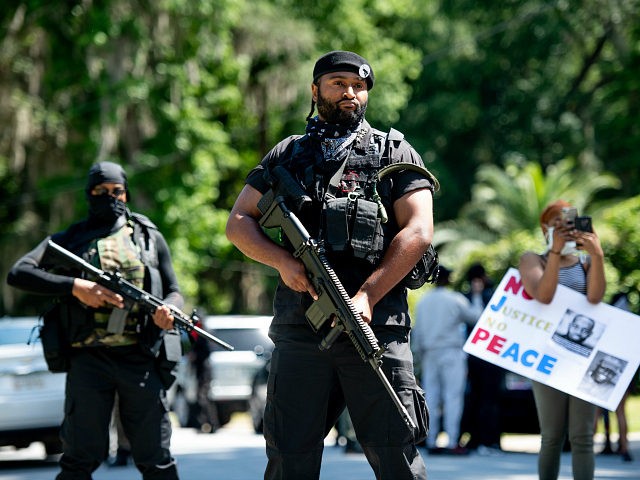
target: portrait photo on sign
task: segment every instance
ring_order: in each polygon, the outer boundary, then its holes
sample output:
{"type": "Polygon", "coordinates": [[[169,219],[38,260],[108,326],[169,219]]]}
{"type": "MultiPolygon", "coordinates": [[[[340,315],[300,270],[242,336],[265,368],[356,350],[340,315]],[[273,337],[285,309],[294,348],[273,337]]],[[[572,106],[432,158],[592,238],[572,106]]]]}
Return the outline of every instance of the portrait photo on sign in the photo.
{"type": "Polygon", "coordinates": [[[552,338],[555,343],[572,352],[585,357],[589,357],[593,349],[604,332],[605,326],[586,315],[567,309],[562,318],[552,338]]]}
{"type": "Polygon", "coordinates": [[[601,351],[598,351],[578,386],[578,390],[582,391],[599,399],[604,400],[608,398],[628,364],[628,361],[619,358],[601,351]]]}

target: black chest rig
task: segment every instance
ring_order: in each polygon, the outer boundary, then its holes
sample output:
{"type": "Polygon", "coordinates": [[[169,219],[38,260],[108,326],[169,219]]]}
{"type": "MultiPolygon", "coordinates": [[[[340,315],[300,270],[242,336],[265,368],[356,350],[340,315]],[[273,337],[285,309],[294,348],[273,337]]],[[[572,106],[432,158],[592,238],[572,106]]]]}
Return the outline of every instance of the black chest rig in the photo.
{"type": "Polygon", "coordinates": [[[285,156],[279,163],[285,166],[304,189],[312,200],[311,207],[296,213],[309,232],[311,236],[322,241],[327,254],[335,258],[345,257],[363,260],[375,266],[381,258],[385,248],[385,238],[391,239],[398,232],[394,219],[382,225],[380,212],[391,211],[391,200],[378,183],[378,171],[390,160],[384,156],[386,133],[368,127],[360,130],[350,146],[346,160],[340,161],[323,158],[320,142],[305,135],[294,141],[290,156],[285,156]]]}

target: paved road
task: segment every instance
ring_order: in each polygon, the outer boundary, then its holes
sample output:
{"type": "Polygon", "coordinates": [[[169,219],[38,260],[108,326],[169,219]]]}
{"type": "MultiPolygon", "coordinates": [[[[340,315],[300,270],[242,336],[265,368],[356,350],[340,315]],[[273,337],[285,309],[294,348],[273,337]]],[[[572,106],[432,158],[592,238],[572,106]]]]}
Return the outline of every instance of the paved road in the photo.
{"type": "MultiPolygon", "coordinates": [[[[200,434],[190,429],[175,429],[172,441],[172,450],[178,461],[179,472],[183,480],[257,480],[262,478],[265,463],[264,442],[261,436],[253,433],[246,417],[234,417],[233,423],[213,434],[200,434]]],[[[539,437],[532,435],[504,437],[502,446],[508,451],[499,456],[482,456],[475,454],[464,457],[429,456],[424,453],[430,480],[536,480],[536,454],[539,437]]],[[[55,459],[44,459],[44,450],[40,444],[34,444],[26,450],[0,449],[0,480],[52,480],[58,471],[55,459]]],[[[360,454],[346,454],[327,440],[321,475],[321,480],[373,480],[373,475],[364,456],[360,454]]],[[[626,463],[616,456],[596,456],[596,480],[640,480],[640,433],[631,434],[634,462],[626,463]]],[[[94,475],[94,480],[141,480],[135,467],[111,468],[103,466],[94,475]]],[[[563,454],[560,480],[571,480],[570,455],[563,454]]]]}

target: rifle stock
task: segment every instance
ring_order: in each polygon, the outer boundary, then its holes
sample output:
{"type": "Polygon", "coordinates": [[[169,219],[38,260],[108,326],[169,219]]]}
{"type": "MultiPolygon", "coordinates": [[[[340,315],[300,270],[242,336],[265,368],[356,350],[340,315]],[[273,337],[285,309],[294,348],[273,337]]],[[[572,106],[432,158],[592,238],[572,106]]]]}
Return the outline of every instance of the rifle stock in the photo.
{"type": "Polygon", "coordinates": [[[296,204],[303,207],[309,198],[283,167],[274,167],[273,174],[278,183],[278,189],[269,191],[261,198],[258,207],[262,214],[259,224],[266,228],[280,227],[287,238],[294,248],[294,256],[301,260],[319,297],[305,313],[307,319],[313,330],[317,332],[328,320],[333,319],[335,324],[318,346],[324,350],[329,349],[342,332],[346,333],[364,362],[370,365],[381,381],[405,423],[412,432],[416,430],[416,425],[401,402],[381,368],[384,348],[379,346],[377,340],[371,328],[363,319],[352,303],[351,299],[327,260],[322,247],[309,234],[305,227],[288,207],[285,199],[289,200],[289,192],[293,189],[292,195],[296,204]]]}
{"type": "Polygon", "coordinates": [[[194,324],[199,320],[195,310],[189,316],[176,307],[165,302],[128,281],[117,272],[112,273],[104,271],[92,265],[80,257],[62,247],[49,239],[46,252],[54,255],[66,264],[77,268],[83,271],[93,278],[95,282],[122,296],[125,304],[129,306],[135,303],[145,310],[152,314],[161,306],[167,306],[174,318],[174,324],[179,328],[187,332],[195,331],[199,335],[204,337],[228,350],[234,350],[234,347],[194,324]]]}

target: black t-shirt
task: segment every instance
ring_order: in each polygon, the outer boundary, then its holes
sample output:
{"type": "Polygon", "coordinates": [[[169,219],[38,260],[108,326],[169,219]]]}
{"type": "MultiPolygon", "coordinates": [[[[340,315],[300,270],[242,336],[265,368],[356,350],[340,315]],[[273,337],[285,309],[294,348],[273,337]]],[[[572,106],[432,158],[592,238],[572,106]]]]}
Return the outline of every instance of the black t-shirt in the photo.
{"type": "MultiPolygon", "coordinates": [[[[404,170],[390,175],[381,181],[378,191],[389,216],[389,221],[384,225],[386,245],[399,230],[393,214],[393,203],[407,193],[417,189],[428,188],[433,191],[434,187],[426,177],[417,172],[404,170]]],[[[313,301],[309,294],[296,292],[285,286],[280,279],[274,300],[274,324],[306,324],[305,312],[313,301]]],[[[376,267],[365,260],[356,258],[350,255],[327,252],[329,262],[348,294],[353,296],[376,267]]],[[[395,325],[410,326],[406,290],[403,286],[396,286],[374,308],[372,324],[379,325],[395,325]]],[[[247,176],[246,183],[255,188],[262,193],[266,193],[270,187],[265,175],[266,167],[286,163],[291,157],[295,141],[302,136],[294,135],[279,142],[247,176]]],[[[393,163],[405,162],[423,166],[422,160],[416,151],[410,147],[397,150],[402,152],[401,157],[392,159],[393,163]]],[[[312,151],[313,139],[305,142],[308,151],[304,151],[302,157],[305,164],[310,157],[318,155],[312,151]]],[[[324,172],[326,182],[340,166],[340,161],[333,166],[324,167],[319,170],[324,172]]],[[[354,172],[346,168],[342,178],[343,182],[353,182],[354,172]]],[[[317,231],[311,219],[303,223],[313,237],[317,231]]],[[[321,217],[320,205],[311,216],[321,217]]],[[[300,156],[296,155],[296,161],[300,161],[300,156]]],[[[290,171],[296,166],[289,166],[290,171]]]]}

